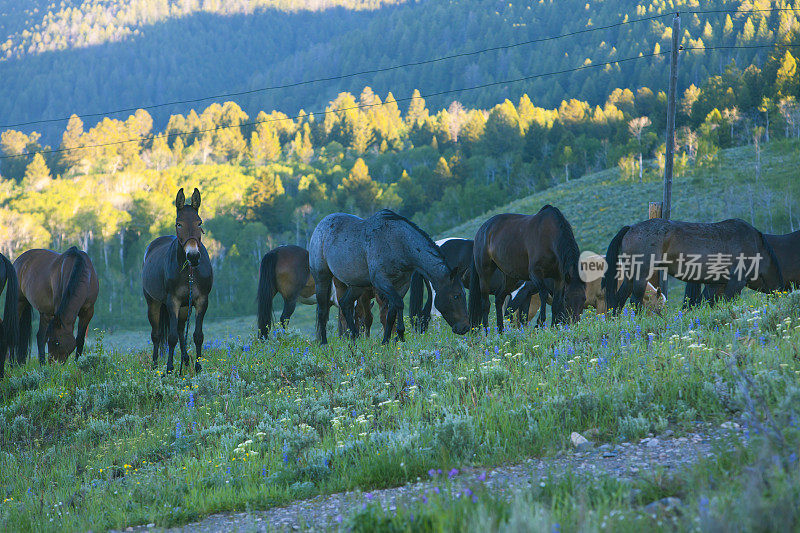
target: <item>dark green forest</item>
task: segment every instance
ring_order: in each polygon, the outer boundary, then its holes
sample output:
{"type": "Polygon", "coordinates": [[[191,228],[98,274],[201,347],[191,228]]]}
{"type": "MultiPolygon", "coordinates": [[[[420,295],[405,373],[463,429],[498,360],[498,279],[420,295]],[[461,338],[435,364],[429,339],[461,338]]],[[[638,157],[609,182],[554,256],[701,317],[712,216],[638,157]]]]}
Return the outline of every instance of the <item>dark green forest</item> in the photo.
{"type": "MultiPolygon", "coordinates": [[[[480,94],[450,94],[430,100],[414,87],[459,85],[448,77],[449,62],[430,65],[430,79],[419,79],[408,68],[384,74],[387,79],[335,94],[305,112],[278,106],[255,107],[253,98],[204,104],[165,116],[143,109],[122,116],[83,120],[76,114],[48,134],[40,126],[0,130],[0,251],[12,257],[33,246],[62,250],[75,243],[90,253],[101,277],[101,301],[95,317],[100,325],[144,324],[139,274],[144,249],[153,237],[173,232],[175,191],[180,187],[199,187],[203,193],[202,215],[208,232],[204,239],[212,257],[217,278],[211,308],[212,317],[252,314],[258,260],[270,248],[281,243],[305,244],[318,220],[334,210],[367,215],[385,206],[396,210],[435,235],[511,200],[607,168],[618,168],[620,178],[633,181],[657,179],[663,174],[666,107],[666,57],[644,57],[624,67],[581,71],[582,83],[569,74],[539,81],[560,87],[550,96],[527,91],[522,84],[491,88],[480,94]],[[400,90],[378,89],[396,79],[400,90]],[[580,97],[590,85],[598,96],[580,97]]],[[[686,50],[681,53],[681,72],[697,83],[681,83],[677,122],[676,176],[696,167],[714,168],[721,148],[800,136],[800,90],[794,33],[748,32],[781,19],[794,28],[795,11],[760,14],[725,16],[719,31],[711,23],[718,15],[709,15],[697,37],[684,36],[685,47],[697,48],[697,39],[729,38],[731,43],[777,42],[768,48],[725,51],[750,58],[732,61],[714,51],[686,50]]],[[[137,56],[138,36],[120,42],[60,51],[13,52],[0,67],[31,68],[55,54],[93,54],[108,45],[137,56]]],[[[364,17],[363,31],[379,31],[381,16],[367,1],[357,13],[340,8],[324,12],[342,23],[364,17]]],[[[568,31],[573,21],[555,21],[555,6],[542,3],[520,12],[541,12],[550,34],[568,31]]],[[[582,57],[603,50],[603,42],[634,44],[625,38],[610,40],[599,32],[580,36],[582,57]]],[[[390,7],[397,22],[413,11],[478,2],[428,3],[390,7]]],[[[155,68],[144,81],[129,87],[130,98],[153,83],[175,83],[155,68]]],[[[516,23],[507,23],[508,35],[469,29],[465,34],[513,42],[516,23]]],[[[396,51],[385,62],[430,58],[442,47],[405,54],[396,51]]],[[[128,96],[101,98],[96,91],[86,105],[121,107],[128,96]]],[[[445,41],[459,25],[440,19],[427,20],[445,41]]],[[[491,20],[494,9],[453,10],[453,16],[491,20]]],[[[303,86],[308,102],[315,102],[328,92],[323,86],[303,86]]],[[[4,22],[6,31],[24,26],[27,14],[10,11],[13,20],[4,22]]],[[[259,54],[230,54],[231,72],[239,67],[259,54]]],[[[492,70],[499,66],[481,53],[466,62],[492,70]]],[[[28,120],[47,116],[44,111],[18,104],[28,120]]],[[[263,15],[255,2],[251,10],[225,17],[257,18],[263,15]]],[[[193,88],[211,90],[201,72],[192,74],[193,88]]],[[[318,11],[287,11],[270,16],[315,17],[318,11]]],[[[492,81],[524,72],[512,70],[484,74],[492,81]]],[[[117,63],[103,78],[111,85],[120,82],[117,63]]],[[[649,48],[666,42],[663,25],[649,48]]],[[[609,7],[600,3],[586,12],[594,17],[609,7]]],[[[514,60],[537,63],[518,48],[514,60]]],[[[182,23],[195,15],[165,19],[165,24],[182,23]]],[[[222,80],[230,71],[208,64],[222,80]]],[[[343,39],[355,39],[357,33],[339,29],[343,39]]],[[[302,68],[285,57],[279,63],[298,70],[302,68]]],[[[633,32],[642,47],[648,34],[633,32]]],[[[555,64],[557,54],[537,54],[555,64]]],[[[368,60],[354,56],[351,69],[368,60]]],[[[330,69],[332,62],[323,60],[317,67],[330,69]]],[[[408,17],[409,30],[421,22],[408,17]]],[[[218,17],[212,9],[197,16],[218,17]]],[[[343,41],[336,45],[337,53],[347,49],[343,41]]],[[[352,87],[357,79],[336,82],[352,87]]],[[[266,49],[280,57],[280,47],[266,49]]],[[[638,7],[638,17],[650,12],[638,7]]],[[[142,20],[162,20],[142,14],[142,20]]],[[[409,37],[409,47],[421,42],[409,37]]],[[[81,109],[75,102],[64,109],[81,109]]]]}
{"type": "MultiPolygon", "coordinates": [[[[380,95],[391,91],[400,99],[419,89],[423,95],[639,56],[668,49],[671,33],[669,12],[684,11],[681,42],[687,48],[776,43],[798,28],[797,13],[791,10],[766,12],[751,10],[793,6],[783,2],[659,1],[642,4],[628,0],[596,3],[572,0],[515,3],[479,0],[430,0],[423,2],[347,0],[336,1],[198,0],[93,0],[65,2],[24,2],[0,1],[6,36],[0,45],[0,114],[4,126],[39,118],[63,117],[227,93],[322,78],[510,44],[654,16],[663,17],[576,36],[415,67],[237,97],[236,102],[251,116],[263,109],[279,109],[287,113],[319,111],[342,91],[356,92],[367,85],[380,95]],[[732,13],[691,13],[691,11],[726,9],[732,13]]],[[[664,87],[665,57],[526,81],[452,93],[428,102],[439,109],[455,99],[470,107],[486,108],[527,93],[536,105],[555,108],[563,99],[576,98],[597,105],[617,87],[664,87]]],[[[710,76],[721,73],[732,60],[742,67],[766,60],[769,49],[694,50],[684,55],[679,85],[700,84],[710,76]]],[[[157,127],[164,127],[170,115],[188,112],[189,106],[167,106],[151,112],[157,127]]],[[[64,122],[36,128],[50,142],[66,126],[64,122]]]]}

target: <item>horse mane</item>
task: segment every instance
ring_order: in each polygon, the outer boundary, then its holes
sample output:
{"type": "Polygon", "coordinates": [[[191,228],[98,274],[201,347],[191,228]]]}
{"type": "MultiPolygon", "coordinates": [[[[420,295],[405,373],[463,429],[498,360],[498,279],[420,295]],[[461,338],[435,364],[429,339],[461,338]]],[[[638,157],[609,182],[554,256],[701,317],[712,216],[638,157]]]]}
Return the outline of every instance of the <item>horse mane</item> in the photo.
{"type": "Polygon", "coordinates": [[[54,320],[57,320],[63,324],[63,316],[67,309],[68,304],[73,298],[80,283],[80,281],[87,267],[85,259],[78,248],[74,246],[65,251],[63,255],[65,260],[68,257],[73,257],[75,261],[66,286],[63,291],[60,303],[54,315],[54,320]]]}
{"type": "Polygon", "coordinates": [[[547,204],[541,208],[537,214],[541,214],[545,211],[552,214],[555,218],[560,231],[559,232],[556,243],[556,253],[559,262],[559,266],[563,273],[568,274],[572,279],[568,282],[571,283],[580,279],[578,268],[580,259],[580,252],[571,225],[563,214],[557,207],[547,204]]]}
{"type": "Polygon", "coordinates": [[[428,233],[423,230],[410,220],[388,209],[384,209],[374,215],[384,220],[401,221],[407,224],[416,232],[423,237],[426,242],[430,245],[436,256],[442,260],[448,268],[450,268],[439,247],[433,240],[428,233]]]}

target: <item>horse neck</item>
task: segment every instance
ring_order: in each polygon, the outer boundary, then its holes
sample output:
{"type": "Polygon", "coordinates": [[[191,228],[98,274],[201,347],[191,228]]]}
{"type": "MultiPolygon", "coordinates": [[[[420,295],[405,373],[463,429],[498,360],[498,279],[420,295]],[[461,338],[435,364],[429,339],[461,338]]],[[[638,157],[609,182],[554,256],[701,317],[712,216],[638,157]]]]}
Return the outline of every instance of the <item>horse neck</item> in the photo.
{"type": "Polygon", "coordinates": [[[83,291],[88,289],[91,274],[88,265],[84,264],[84,271],[73,290],[71,295],[67,294],[69,281],[78,265],[78,260],[75,259],[71,268],[67,272],[62,269],[59,290],[59,300],[56,306],[56,312],[62,323],[66,325],[73,324],[82,305],[83,301],[82,295],[83,291]],[[65,297],[68,300],[64,301],[65,297]]]}
{"type": "MultiPolygon", "coordinates": [[[[410,261],[416,269],[422,273],[431,282],[435,290],[450,275],[450,271],[441,254],[432,249],[431,245],[422,236],[416,237],[423,242],[421,247],[422,252],[417,254],[409,253],[410,261]]],[[[413,245],[408,248],[416,248],[413,245]]]]}

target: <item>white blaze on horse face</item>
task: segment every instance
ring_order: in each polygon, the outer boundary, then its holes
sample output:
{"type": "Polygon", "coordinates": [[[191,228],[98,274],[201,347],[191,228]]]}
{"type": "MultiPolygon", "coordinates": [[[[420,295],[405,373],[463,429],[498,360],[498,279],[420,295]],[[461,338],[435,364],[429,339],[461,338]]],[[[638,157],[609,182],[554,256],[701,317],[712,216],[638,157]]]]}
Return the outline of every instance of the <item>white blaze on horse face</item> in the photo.
{"type": "Polygon", "coordinates": [[[199,255],[199,247],[197,241],[194,239],[189,239],[184,245],[184,251],[187,256],[192,255],[199,255]]]}

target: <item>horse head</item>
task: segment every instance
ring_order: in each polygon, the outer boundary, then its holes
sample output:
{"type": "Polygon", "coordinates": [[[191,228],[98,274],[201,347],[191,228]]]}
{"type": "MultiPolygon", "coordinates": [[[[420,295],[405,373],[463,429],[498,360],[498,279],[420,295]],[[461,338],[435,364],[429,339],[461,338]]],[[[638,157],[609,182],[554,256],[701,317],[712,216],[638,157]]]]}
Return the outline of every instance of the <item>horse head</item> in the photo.
{"type": "Polygon", "coordinates": [[[183,249],[187,260],[192,266],[196,267],[199,263],[201,255],[200,251],[201,239],[204,232],[202,225],[202,220],[198,213],[201,202],[201,196],[199,190],[195,188],[191,198],[191,204],[185,204],[185,195],[182,187],[178,192],[175,202],[177,211],[176,216],[176,235],[180,245],[183,249]]]}
{"type": "Polygon", "coordinates": [[[464,288],[457,269],[452,269],[446,279],[436,287],[435,304],[436,307],[451,327],[454,333],[461,335],[466,334],[470,329],[470,324],[467,312],[467,306],[464,288]]]}
{"type": "Polygon", "coordinates": [[[60,316],[55,316],[50,322],[46,331],[46,338],[50,357],[60,362],[64,362],[75,349],[77,344],[76,339],[73,333],[74,327],[74,322],[70,324],[65,324],[60,316]]]}

